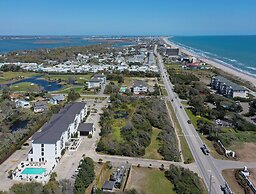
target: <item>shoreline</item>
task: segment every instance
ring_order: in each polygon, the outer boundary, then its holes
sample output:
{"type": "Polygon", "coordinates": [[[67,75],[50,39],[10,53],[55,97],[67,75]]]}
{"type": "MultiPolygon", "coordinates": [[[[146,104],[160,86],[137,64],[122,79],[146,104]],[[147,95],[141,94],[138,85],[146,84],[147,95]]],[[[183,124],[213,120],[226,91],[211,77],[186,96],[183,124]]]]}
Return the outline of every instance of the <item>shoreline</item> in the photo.
{"type": "Polygon", "coordinates": [[[245,73],[243,73],[230,67],[224,65],[215,61],[204,57],[196,54],[190,51],[186,50],[186,49],[171,42],[168,38],[169,37],[163,37],[162,40],[168,45],[172,47],[179,48],[181,52],[189,56],[195,57],[199,59],[201,61],[213,66],[214,67],[234,76],[242,81],[248,82],[254,87],[256,87],[256,78],[245,73]]]}

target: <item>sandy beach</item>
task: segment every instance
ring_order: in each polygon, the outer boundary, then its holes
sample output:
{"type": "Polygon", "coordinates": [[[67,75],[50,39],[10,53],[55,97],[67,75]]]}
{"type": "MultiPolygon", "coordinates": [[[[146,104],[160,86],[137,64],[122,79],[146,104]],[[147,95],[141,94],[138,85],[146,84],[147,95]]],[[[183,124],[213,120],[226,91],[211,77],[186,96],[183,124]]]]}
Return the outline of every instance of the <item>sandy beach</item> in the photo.
{"type": "Polygon", "coordinates": [[[203,57],[189,51],[169,41],[168,37],[164,37],[163,40],[166,44],[172,47],[180,48],[181,52],[187,55],[196,57],[197,58],[203,62],[204,62],[217,68],[221,69],[221,70],[226,72],[229,74],[231,74],[236,77],[242,81],[244,81],[249,82],[252,86],[256,87],[256,78],[231,68],[224,65],[215,61],[203,57]]]}

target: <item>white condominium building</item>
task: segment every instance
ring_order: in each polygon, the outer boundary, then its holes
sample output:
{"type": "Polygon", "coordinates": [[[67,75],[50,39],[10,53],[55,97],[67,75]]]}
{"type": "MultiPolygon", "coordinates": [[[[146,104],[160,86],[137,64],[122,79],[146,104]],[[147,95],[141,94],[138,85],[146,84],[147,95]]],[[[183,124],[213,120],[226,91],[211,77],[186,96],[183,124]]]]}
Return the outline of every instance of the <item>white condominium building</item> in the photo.
{"type": "Polygon", "coordinates": [[[71,135],[77,133],[78,126],[82,121],[86,115],[87,111],[87,105],[83,102],[77,102],[70,104],[66,105],[58,114],[53,115],[49,122],[48,122],[43,126],[42,130],[34,134],[32,138],[32,148],[28,155],[28,161],[33,162],[47,162],[56,163],[60,160],[61,156],[61,152],[65,149],[65,144],[70,141],[71,135]]]}

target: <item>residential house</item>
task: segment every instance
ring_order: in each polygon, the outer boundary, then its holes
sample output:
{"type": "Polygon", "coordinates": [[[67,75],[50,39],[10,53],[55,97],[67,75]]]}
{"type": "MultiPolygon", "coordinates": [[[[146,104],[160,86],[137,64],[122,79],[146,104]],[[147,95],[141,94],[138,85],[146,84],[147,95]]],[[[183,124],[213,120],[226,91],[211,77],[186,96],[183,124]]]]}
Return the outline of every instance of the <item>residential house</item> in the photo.
{"type": "Polygon", "coordinates": [[[35,113],[39,113],[47,111],[48,109],[47,103],[42,101],[38,101],[40,102],[36,102],[34,105],[34,111],[35,113]]]}
{"type": "Polygon", "coordinates": [[[17,93],[13,93],[9,95],[11,100],[11,101],[15,101],[20,98],[23,97],[23,94],[17,93]]]}
{"type": "Polygon", "coordinates": [[[221,94],[224,96],[233,98],[236,97],[247,98],[248,90],[245,88],[221,76],[213,76],[211,79],[211,88],[215,90],[220,94],[221,94]]]}
{"type": "Polygon", "coordinates": [[[133,93],[136,94],[146,93],[148,91],[148,87],[145,81],[143,80],[135,80],[132,89],[133,87],[133,93]]]}
{"type": "Polygon", "coordinates": [[[91,79],[87,82],[88,86],[88,89],[95,88],[99,88],[106,83],[106,77],[102,74],[96,74],[96,75],[91,78],[93,79],[91,79]]]}
{"type": "Polygon", "coordinates": [[[65,100],[65,95],[61,94],[57,95],[56,95],[51,98],[49,102],[51,104],[56,105],[65,100]]]}
{"type": "Polygon", "coordinates": [[[16,108],[20,107],[23,108],[30,108],[31,106],[29,102],[25,100],[21,100],[17,99],[16,101],[15,99],[16,108]]]}
{"type": "Polygon", "coordinates": [[[33,162],[48,162],[52,164],[56,163],[60,160],[63,151],[66,147],[66,143],[70,142],[72,134],[76,134],[80,123],[82,122],[87,113],[87,108],[86,103],[82,102],[77,102],[66,105],[63,109],[61,109],[59,113],[52,116],[49,122],[44,125],[40,131],[35,133],[32,138],[32,148],[28,155],[28,161],[33,162]]]}

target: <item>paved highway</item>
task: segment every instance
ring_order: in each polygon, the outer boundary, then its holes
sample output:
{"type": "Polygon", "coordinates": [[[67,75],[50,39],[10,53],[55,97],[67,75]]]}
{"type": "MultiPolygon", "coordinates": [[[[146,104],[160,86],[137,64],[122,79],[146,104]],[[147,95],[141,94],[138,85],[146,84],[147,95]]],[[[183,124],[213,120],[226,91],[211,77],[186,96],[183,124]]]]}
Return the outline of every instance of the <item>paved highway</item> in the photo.
{"type": "Polygon", "coordinates": [[[209,154],[208,156],[203,154],[200,148],[202,146],[203,142],[196,131],[196,130],[192,124],[188,124],[187,122],[189,119],[184,109],[178,96],[173,91],[173,86],[170,81],[164,66],[161,55],[157,51],[157,44],[154,51],[157,57],[161,75],[168,94],[168,99],[171,103],[174,108],[177,117],[189,146],[201,176],[203,179],[208,189],[209,193],[214,194],[218,194],[222,193],[220,186],[224,184],[225,181],[220,172],[216,167],[214,158],[209,154]]]}

